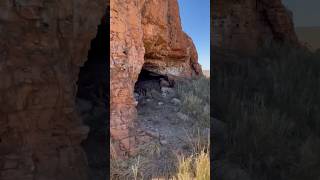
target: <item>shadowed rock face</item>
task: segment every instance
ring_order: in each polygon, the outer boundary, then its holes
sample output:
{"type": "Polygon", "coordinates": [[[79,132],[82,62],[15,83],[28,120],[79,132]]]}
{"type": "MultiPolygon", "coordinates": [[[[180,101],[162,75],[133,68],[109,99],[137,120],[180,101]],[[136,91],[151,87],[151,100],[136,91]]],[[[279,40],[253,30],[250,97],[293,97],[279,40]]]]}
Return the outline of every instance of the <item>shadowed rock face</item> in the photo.
{"type": "Polygon", "coordinates": [[[135,83],[142,68],[163,75],[168,75],[184,77],[201,74],[201,68],[197,61],[197,53],[191,38],[186,35],[182,30],[179,13],[178,4],[176,0],[111,0],[111,10],[110,55],[110,92],[110,109],[111,116],[110,129],[111,135],[115,141],[115,152],[128,152],[132,154],[137,140],[134,135],[133,122],[136,116],[135,100],[133,95],[135,83]]]}
{"type": "Polygon", "coordinates": [[[211,13],[213,21],[211,29],[213,29],[212,34],[213,45],[217,47],[221,47],[225,49],[234,50],[251,53],[254,52],[261,43],[266,40],[272,40],[294,44],[298,44],[298,40],[295,33],[291,13],[282,5],[281,0],[217,0],[213,6],[213,13],[211,13]]]}
{"type": "Polygon", "coordinates": [[[86,137],[89,130],[77,116],[75,109],[76,84],[81,65],[86,61],[91,41],[97,33],[97,28],[105,12],[107,5],[105,0],[74,0],[52,1],[33,0],[28,1],[20,0],[1,0],[0,5],[0,125],[0,180],[69,180],[73,179],[82,180],[87,179],[87,166],[86,157],[80,144],[86,137]]]}

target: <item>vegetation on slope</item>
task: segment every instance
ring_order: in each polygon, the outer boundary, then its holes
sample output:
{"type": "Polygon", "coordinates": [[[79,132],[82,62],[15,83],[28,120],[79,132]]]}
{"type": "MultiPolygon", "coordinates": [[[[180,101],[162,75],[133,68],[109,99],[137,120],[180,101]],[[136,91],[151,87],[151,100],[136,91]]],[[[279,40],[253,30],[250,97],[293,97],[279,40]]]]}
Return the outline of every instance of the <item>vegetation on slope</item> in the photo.
{"type": "Polygon", "coordinates": [[[301,179],[319,179],[320,175],[320,73],[320,54],[312,53],[305,49],[298,49],[285,45],[269,44],[260,50],[258,57],[242,58],[237,59],[237,63],[223,63],[226,59],[217,60],[214,71],[213,82],[213,106],[217,118],[225,122],[228,127],[228,136],[226,144],[226,158],[228,161],[239,165],[249,173],[252,179],[270,180],[301,179]]]}
{"type": "MultiPolygon", "coordinates": [[[[209,137],[204,135],[209,133],[202,133],[209,130],[210,90],[210,82],[208,78],[202,77],[197,79],[177,81],[176,80],[174,89],[181,102],[181,112],[185,114],[189,117],[187,121],[192,121],[192,132],[186,131],[185,137],[179,137],[187,142],[191,148],[191,152],[187,154],[184,153],[176,154],[165,148],[158,141],[153,141],[142,146],[140,148],[138,155],[125,160],[116,159],[111,156],[111,180],[134,179],[140,180],[145,179],[150,179],[150,176],[161,179],[168,178],[174,180],[210,180],[210,174],[209,144],[209,137]],[[150,163],[154,163],[154,158],[159,159],[163,162],[165,167],[161,167],[155,170],[153,165],[150,163]]],[[[178,118],[177,122],[181,124],[181,128],[183,128],[183,123],[190,124],[178,118]]]]}
{"type": "Polygon", "coordinates": [[[187,114],[192,117],[194,117],[192,119],[196,121],[198,126],[199,125],[203,128],[209,128],[210,126],[210,79],[203,76],[199,77],[201,78],[197,78],[190,80],[192,81],[186,80],[188,81],[178,81],[178,82],[175,87],[179,97],[182,101],[182,108],[183,112],[187,114]]]}

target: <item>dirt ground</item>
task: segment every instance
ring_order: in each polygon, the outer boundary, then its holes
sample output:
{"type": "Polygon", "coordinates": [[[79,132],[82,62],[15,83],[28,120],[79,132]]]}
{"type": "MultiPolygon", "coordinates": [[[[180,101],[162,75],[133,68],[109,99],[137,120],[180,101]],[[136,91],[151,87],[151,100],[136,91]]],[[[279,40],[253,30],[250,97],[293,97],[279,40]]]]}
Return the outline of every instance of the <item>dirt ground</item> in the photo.
{"type": "Polygon", "coordinates": [[[145,177],[157,177],[167,175],[167,176],[175,174],[178,157],[182,155],[187,156],[191,155],[196,142],[198,142],[198,138],[208,137],[209,133],[209,129],[198,131],[193,119],[181,111],[181,101],[176,93],[175,88],[171,86],[162,78],[159,79],[156,78],[152,79],[145,79],[136,83],[136,89],[135,96],[138,103],[137,107],[138,113],[137,125],[140,130],[152,137],[152,140],[143,145],[141,149],[143,158],[147,161],[143,166],[143,169],[145,177]]]}

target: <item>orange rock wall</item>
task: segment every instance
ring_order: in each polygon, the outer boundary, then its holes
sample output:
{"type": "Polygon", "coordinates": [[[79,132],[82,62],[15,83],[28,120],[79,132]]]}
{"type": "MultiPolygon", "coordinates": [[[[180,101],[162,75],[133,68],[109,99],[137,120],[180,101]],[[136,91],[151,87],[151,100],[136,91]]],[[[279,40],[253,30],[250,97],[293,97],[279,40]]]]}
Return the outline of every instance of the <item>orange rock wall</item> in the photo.
{"type": "Polygon", "coordinates": [[[182,30],[179,13],[179,8],[176,0],[111,0],[111,17],[110,48],[111,52],[110,57],[110,99],[110,110],[111,115],[110,128],[111,135],[115,141],[116,152],[132,151],[137,140],[135,138],[134,121],[136,114],[135,102],[133,97],[134,87],[135,83],[142,68],[161,74],[174,76],[189,77],[193,75],[201,74],[201,68],[197,61],[197,53],[191,38],[186,35],[182,30]]]}
{"type": "Polygon", "coordinates": [[[80,144],[86,137],[89,130],[78,118],[74,108],[76,88],[76,83],[80,67],[86,60],[91,41],[96,35],[98,25],[107,9],[106,0],[60,0],[54,1],[32,0],[27,1],[21,0],[0,0],[0,7],[0,128],[0,180],[87,180],[87,169],[86,158],[80,144]]]}
{"type": "Polygon", "coordinates": [[[134,144],[134,138],[130,131],[133,126],[132,121],[135,117],[136,113],[136,109],[134,103],[133,92],[134,84],[137,79],[142,66],[144,62],[144,56],[145,50],[142,38],[143,38],[141,22],[141,13],[140,13],[142,6],[140,1],[136,0],[111,0],[110,5],[110,130],[111,136],[120,144],[115,144],[115,147],[117,152],[123,152],[130,149],[130,144],[134,144]]]}
{"type": "Polygon", "coordinates": [[[146,1],[142,9],[142,18],[143,38],[144,46],[146,50],[145,57],[145,63],[144,68],[158,73],[179,76],[192,76],[201,73],[201,68],[198,63],[198,58],[196,49],[191,38],[187,34],[183,32],[180,18],[178,2],[175,0],[168,0],[162,1],[150,0],[146,1]]]}

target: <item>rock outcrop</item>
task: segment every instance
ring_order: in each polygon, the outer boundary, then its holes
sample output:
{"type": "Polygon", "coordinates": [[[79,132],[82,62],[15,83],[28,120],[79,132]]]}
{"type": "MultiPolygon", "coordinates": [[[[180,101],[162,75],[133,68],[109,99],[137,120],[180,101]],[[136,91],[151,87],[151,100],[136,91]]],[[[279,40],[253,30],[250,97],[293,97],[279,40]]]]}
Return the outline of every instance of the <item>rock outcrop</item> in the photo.
{"type": "Polygon", "coordinates": [[[233,50],[249,53],[254,52],[265,40],[271,40],[293,44],[298,44],[298,40],[295,32],[291,14],[284,6],[280,0],[217,0],[213,5],[213,11],[211,14],[213,22],[211,28],[213,45],[224,49],[233,50]]]}
{"type": "Polygon", "coordinates": [[[172,76],[189,77],[193,75],[201,74],[201,68],[197,61],[197,53],[191,38],[186,35],[182,30],[179,13],[178,1],[174,0],[111,0],[111,21],[110,44],[111,48],[110,61],[110,112],[111,116],[110,129],[111,135],[114,141],[115,152],[127,152],[132,153],[137,140],[133,128],[133,121],[136,117],[136,112],[134,94],[134,85],[142,68],[149,71],[164,75],[172,76]]]}
{"type": "Polygon", "coordinates": [[[86,60],[91,41],[97,33],[97,28],[106,12],[107,4],[105,0],[74,0],[52,1],[34,0],[30,1],[20,0],[1,0],[0,5],[0,125],[0,180],[69,180],[73,179],[88,180],[86,157],[80,144],[86,137],[89,130],[77,116],[75,109],[76,84],[80,68],[86,60]]]}
{"type": "Polygon", "coordinates": [[[150,0],[145,2],[144,6],[142,8],[142,20],[141,18],[143,33],[143,41],[145,49],[145,56],[144,69],[161,74],[180,76],[190,76],[193,74],[197,74],[201,73],[201,69],[197,61],[198,59],[196,49],[191,38],[187,34],[182,31],[178,2],[175,0],[158,1],[154,0],[150,0]]]}

